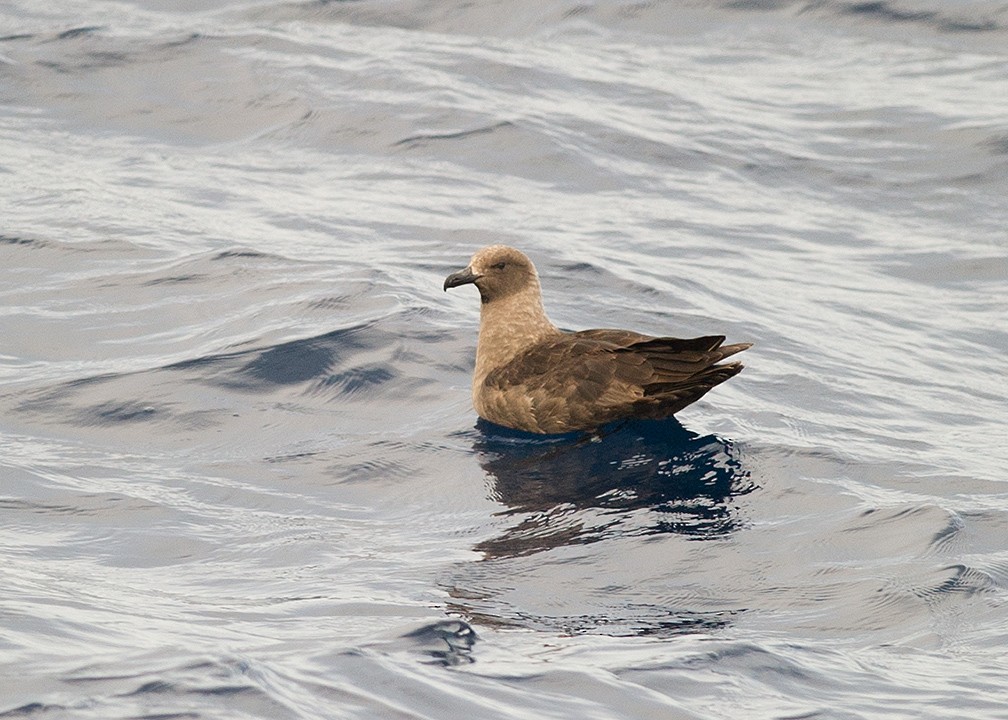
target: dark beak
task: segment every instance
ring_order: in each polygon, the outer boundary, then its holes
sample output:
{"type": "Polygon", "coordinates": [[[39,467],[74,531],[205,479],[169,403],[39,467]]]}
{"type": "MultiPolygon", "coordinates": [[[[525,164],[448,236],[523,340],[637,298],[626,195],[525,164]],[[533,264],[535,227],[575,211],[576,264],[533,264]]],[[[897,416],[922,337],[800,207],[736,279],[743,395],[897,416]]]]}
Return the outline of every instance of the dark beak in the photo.
{"type": "Polygon", "coordinates": [[[473,283],[482,276],[473,273],[469,266],[463,270],[453,273],[446,278],[443,285],[445,292],[449,289],[463,285],[473,283]]]}

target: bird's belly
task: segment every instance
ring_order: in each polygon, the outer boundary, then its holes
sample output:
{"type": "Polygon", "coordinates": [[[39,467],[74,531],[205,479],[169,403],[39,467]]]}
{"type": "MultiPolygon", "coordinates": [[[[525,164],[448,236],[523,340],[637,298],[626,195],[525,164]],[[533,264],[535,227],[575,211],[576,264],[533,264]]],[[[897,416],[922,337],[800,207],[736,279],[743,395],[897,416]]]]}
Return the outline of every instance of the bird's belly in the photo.
{"type": "Polygon", "coordinates": [[[542,434],[564,433],[591,427],[594,423],[581,422],[571,412],[566,397],[543,397],[520,386],[502,389],[482,387],[474,390],[473,397],[474,408],[481,417],[498,425],[527,432],[542,434]]]}

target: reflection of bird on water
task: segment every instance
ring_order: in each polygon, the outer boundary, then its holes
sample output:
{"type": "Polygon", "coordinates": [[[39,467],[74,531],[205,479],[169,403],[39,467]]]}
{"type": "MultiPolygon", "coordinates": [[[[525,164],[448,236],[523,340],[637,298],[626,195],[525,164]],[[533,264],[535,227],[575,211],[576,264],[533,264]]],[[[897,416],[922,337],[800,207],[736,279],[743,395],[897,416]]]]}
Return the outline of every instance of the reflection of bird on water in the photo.
{"type": "Polygon", "coordinates": [[[507,514],[523,513],[525,517],[501,536],[481,543],[478,548],[490,556],[516,556],[571,544],[582,544],[613,536],[676,533],[699,538],[721,536],[733,530],[737,523],[731,504],[733,497],[750,492],[754,488],[733,444],[712,435],[702,437],[683,428],[675,419],[652,421],[628,421],[604,428],[602,435],[574,434],[546,437],[507,430],[481,420],[476,426],[480,433],[474,445],[480,465],[492,478],[495,497],[508,507],[507,514]]]}

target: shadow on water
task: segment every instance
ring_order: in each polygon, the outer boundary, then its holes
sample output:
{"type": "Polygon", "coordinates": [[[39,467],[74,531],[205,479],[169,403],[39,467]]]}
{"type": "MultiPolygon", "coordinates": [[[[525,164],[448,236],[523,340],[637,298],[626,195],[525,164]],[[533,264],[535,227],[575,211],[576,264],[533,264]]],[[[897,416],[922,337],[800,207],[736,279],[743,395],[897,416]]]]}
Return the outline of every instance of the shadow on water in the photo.
{"type": "Polygon", "coordinates": [[[732,499],[756,489],[732,442],[712,435],[701,436],[684,428],[675,418],[661,421],[629,421],[608,426],[593,435],[538,436],[510,430],[479,420],[474,448],[479,462],[491,480],[494,497],[508,507],[503,513],[522,517],[501,536],[480,543],[476,548],[488,558],[522,556],[566,545],[590,543],[615,536],[673,533],[700,539],[725,536],[739,525],[732,499]]]}

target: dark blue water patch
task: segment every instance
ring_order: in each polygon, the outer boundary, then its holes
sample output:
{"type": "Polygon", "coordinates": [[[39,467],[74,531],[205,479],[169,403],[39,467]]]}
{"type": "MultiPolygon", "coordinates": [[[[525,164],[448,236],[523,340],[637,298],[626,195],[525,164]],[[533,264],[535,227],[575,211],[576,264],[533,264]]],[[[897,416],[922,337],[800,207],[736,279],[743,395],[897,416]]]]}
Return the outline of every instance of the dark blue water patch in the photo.
{"type": "MultiPolygon", "coordinates": [[[[78,505],[63,505],[25,500],[14,498],[6,498],[0,497],[0,510],[20,512],[28,512],[36,514],[64,516],[100,516],[109,512],[113,507],[123,504],[123,497],[106,494],[90,494],[81,498],[78,505]]],[[[134,503],[126,503],[136,506],[134,503]]]]}
{"type": "Polygon", "coordinates": [[[954,33],[981,32],[991,32],[1003,29],[1003,26],[991,19],[973,21],[962,19],[949,19],[939,23],[939,28],[947,32],[954,33]]]}
{"type": "Polygon", "coordinates": [[[840,8],[841,14],[863,16],[875,20],[896,23],[913,23],[929,25],[940,31],[951,32],[985,32],[999,30],[1000,26],[991,19],[975,20],[958,17],[951,17],[934,10],[913,10],[902,8],[884,0],[872,0],[865,2],[857,2],[840,8]]]}
{"type": "Polygon", "coordinates": [[[192,32],[182,38],[165,42],[160,45],[161,48],[166,49],[171,49],[187,45],[204,39],[208,36],[198,32],[192,32]]]}
{"type": "Polygon", "coordinates": [[[109,424],[127,422],[144,421],[152,418],[158,413],[155,407],[132,401],[119,402],[112,401],[89,407],[89,412],[98,424],[109,424]]]}
{"type": "Polygon", "coordinates": [[[136,59],[137,55],[118,51],[96,51],[87,53],[88,62],[79,64],[79,67],[83,69],[97,69],[113,67],[130,63],[136,59]]]}
{"type": "Polygon", "coordinates": [[[419,628],[403,635],[402,639],[408,641],[414,650],[429,656],[435,663],[447,666],[469,664],[475,661],[472,650],[478,639],[477,634],[469,624],[460,620],[443,620],[419,628]]]}
{"type": "Polygon", "coordinates": [[[312,337],[283,342],[271,346],[215,353],[138,372],[106,373],[65,381],[53,386],[7,396],[19,412],[85,427],[151,423],[198,430],[213,422],[213,411],[205,409],[198,397],[203,393],[193,385],[207,385],[238,393],[299,393],[303,396],[358,396],[383,391],[392,382],[401,390],[438,381],[428,375],[439,366],[426,351],[411,350],[445,338],[425,330],[379,329],[372,323],[363,323],[312,337]]]}
{"type": "Polygon", "coordinates": [[[142,286],[149,287],[168,284],[181,284],[204,281],[208,276],[204,274],[192,274],[182,274],[157,278],[142,283],[142,286]]]}
{"type": "Polygon", "coordinates": [[[643,624],[631,624],[631,636],[664,637],[701,632],[711,632],[728,627],[736,616],[747,611],[742,609],[704,613],[694,612],[681,612],[672,614],[668,619],[654,621],[643,624]]]}
{"type": "Polygon", "coordinates": [[[133,424],[154,421],[162,421],[173,416],[164,405],[157,405],[142,400],[124,399],[112,399],[95,402],[73,403],[78,389],[110,382],[123,376],[113,374],[81,379],[61,384],[57,387],[31,394],[30,398],[21,401],[14,407],[20,412],[57,417],[64,421],[70,418],[76,426],[110,426],[122,424],[133,424]]]}
{"type": "MultiPolygon", "coordinates": [[[[337,336],[320,339],[310,339],[293,341],[270,348],[257,354],[253,359],[237,370],[237,375],[253,380],[254,385],[285,385],[303,383],[325,374],[338,359],[341,349],[337,336]]],[[[344,343],[348,337],[342,337],[344,343]]]]}
{"type": "Polygon", "coordinates": [[[247,685],[220,685],[220,686],[200,688],[192,688],[187,691],[190,693],[204,695],[224,696],[229,697],[247,693],[257,694],[263,692],[257,688],[247,685]]]}
{"type": "Polygon", "coordinates": [[[565,263],[557,266],[557,270],[564,275],[575,274],[590,274],[598,276],[606,275],[612,277],[616,277],[611,273],[604,272],[602,268],[597,265],[587,262],[575,262],[573,263],[565,263]]]}
{"type": "Polygon", "coordinates": [[[1004,155],[1008,155],[1008,135],[999,135],[989,139],[982,144],[988,148],[993,155],[997,156],[1004,155]]]}
{"type": "Polygon", "coordinates": [[[57,239],[46,239],[14,233],[8,233],[0,232],[0,248],[36,250],[34,249],[46,249],[66,253],[86,253],[105,252],[110,247],[116,247],[116,242],[112,240],[101,240],[93,243],[83,242],[64,241],[57,239]]]}
{"type": "Polygon", "coordinates": [[[16,235],[0,234],[0,245],[4,245],[34,247],[43,247],[47,245],[46,241],[16,235]]]}
{"type": "Polygon", "coordinates": [[[55,387],[28,394],[14,406],[17,411],[32,414],[57,416],[61,418],[73,417],[76,422],[82,425],[107,425],[124,421],[128,422],[153,417],[154,409],[145,404],[130,400],[114,400],[74,407],[72,401],[78,390],[112,381],[121,376],[113,374],[102,375],[65,382],[55,387]]]}
{"type": "Polygon", "coordinates": [[[202,380],[234,389],[252,390],[273,386],[298,384],[326,378],[333,367],[337,366],[348,352],[384,344],[387,338],[369,324],[335,330],[319,336],[289,341],[263,349],[246,350],[210,355],[169,365],[165,369],[187,371],[198,370],[202,380]]]}
{"type": "Polygon", "coordinates": [[[143,683],[139,688],[122,695],[126,697],[151,693],[170,693],[176,691],[176,685],[166,681],[159,679],[143,683]]]}
{"type": "Polygon", "coordinates": [[[66,717],[71,714],[70,708],[66,706],[37,702],[32,702],[4,711],[0,711],[0,718],[25,718],[66,717]]]}
{"type": "Polygon", "coordinates": [[[250,249],[244,249],[236,248],[219,252],[212,257],[210,261],[218,261],[237,258],[242,259],[260,259],[274,257],[267,253],[262,252],[250,249]]]}
{"type": "Polygon", "coordinates": [[[939,551],[954,544],[962,536],[965,525],[961,516],[955,513],[950,513],[949,518],[945,526],[933,535],[929,545],[932,550],[939,551]]]}
{"type": "Polygon", "coordinates": [[[62,384],[60,388],[71,389],[75,389],[86,388],[91,386],[95,386],[122,376],[115,373],[102,373],[95,375],[73,379],[62,384]]]}
{"type": "Polygon", "coordinates": [[[322,298],[307,303],[306,307],[311,310],[332,311],[345,309],[351,306],[354,300],[353,296],[345,295],[335,295],[322,298]]]}
{"type": "Polygon", "coordinates": [[[904,22],[916,22],[932,20],[939,15],[936,11],[916,10],[907,10],[896,7],[888,2],[874,0],[867,2],[859,2],[843,7],[842,12],[854,15],[865,15],[889,21],[904,22]]]}
{"type": "Polygon", "coordinates": [[[338,387],[342,392],[352,394],[372,389],[394,379],[397,375],[389,366],[376,364],[351,368],[329,376],[322,382],[321,387],[338,387]]]}
{"type": "Polygon", "coordinates": [[[727,610],[695,611],[678,610],[658,605],[635,603],[622,605],[618,615],[597,613],[577,615],[548,616],[522,611],[506,617],[494,612],[495,608],[486,606],[486,598],[478,591],[474,597],[466,597],[466,592],[456,585],[448,590],[452,598],[446,605],[448,611],[456,613],[479,625],[501,629],[531,629],[565,636],[588,635],[603,635],[611,637],[639,637],[668,638],[690,634],[716,632],[730,626],[737,616],[747,611],[743,608],[727,610]]]}
{"type": "MultiPolygon", "coordinates": [[[[734,616],[743,611],[684,612],[651,606],[622,608],[625,614],[618,618],[607,615],[589,615],[563,618],[563,635],[606,635],[612,637],[645,637],[666,638],[689,634],[715,632],[729,626],[734,616]]],[[[530,617],[526,619],[532,627],[556,628],[557,618],[538,618],[530,617]]]]}
{"type": "MultiPolygon", "coordinates": [[[[958,16],[952,16],[937,10],[921,9],[909,9],[885,0],[868,0],[859,2],[848,3],[840,2],[813,3],[808,5],[808,9],[830,9],[841,16],[858,17],[881,23],[914,24],[929,27],[940,32],[955,33],[968,33],[991,32],[1003,29],[1002,25],[992,18],[973,18],[958,16]]],[[[777,11],[794,6],[792,0],[732,0],[723,4],[726,9],[749,11],[777,11]]]]}
{"type": "Polygon", "coordinates": [[[946,567],[942,571],[948,573],[948,577],[936,586],[918,589],[917,593],[926,599],[951,594],[970,596],[982,593],[993,592],[997,586],[996,581],[988,573],[961,563],[946,567]]]}
{"type": "Polygon", "coordinates": [[[76,38],[81,36],[94,34],[104,29],[103,26],[96,26],[84,26],[72,28],[58,33],[55,37],[56,40],[64,40],[76,38]]]}
{"type": "Polygon", "coordinates": [[[740,527],[734,500],[757,489],[732,442],[712,435],[701,436],[686,429],[675,418],[661,421],[637,421],[618,423],[604,428],[597,434],[576,433],[544,437],[503,429],[481,420],[473,447],[481,466],[491,480],[493,497],[505,506],[504,515],[521,515],[521,520],[498,537],[481,542],[476,549],[489,557],[515,557],[569,545],[595,542],[618,535],[650,535],[673,533],[697,539],[722,537],[740,527]]]}
{"type": "Polygon", "coordinates": [[[122,698],[142,705],[145,718],[161,717],[172,718],[231,716],[250,717],[288,717],[291,710],[263,686],[256,670],[246,661],[235,658],[223,658],[219,660],[188,662],[182,665],[137,671],[132,665],[98,663],[61,678],[61,682],[76,686],[91,698],[91,707],[96,717],[106,708],[109,716],[121,716],[112,709],[123,707],[122,698]]]}

